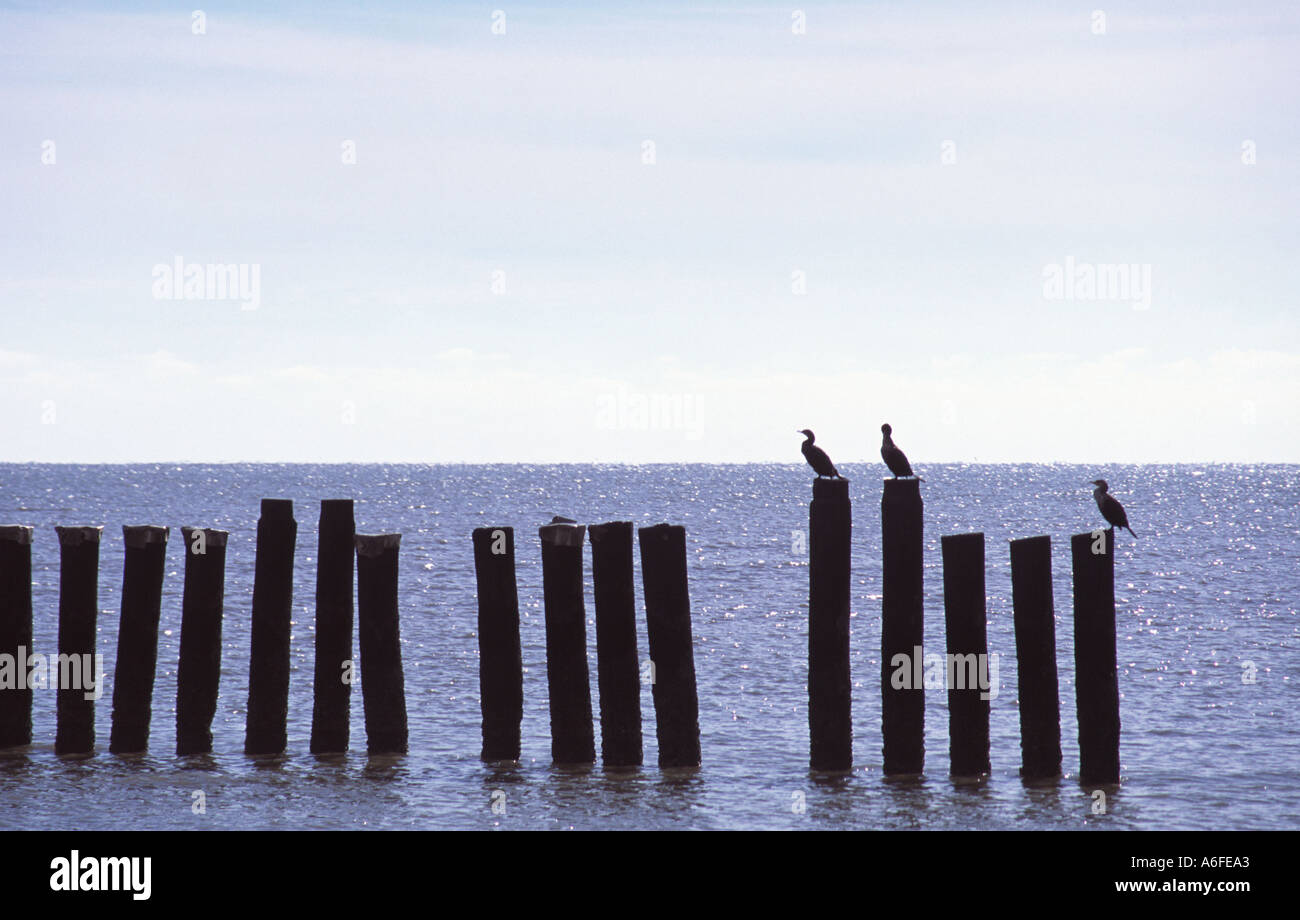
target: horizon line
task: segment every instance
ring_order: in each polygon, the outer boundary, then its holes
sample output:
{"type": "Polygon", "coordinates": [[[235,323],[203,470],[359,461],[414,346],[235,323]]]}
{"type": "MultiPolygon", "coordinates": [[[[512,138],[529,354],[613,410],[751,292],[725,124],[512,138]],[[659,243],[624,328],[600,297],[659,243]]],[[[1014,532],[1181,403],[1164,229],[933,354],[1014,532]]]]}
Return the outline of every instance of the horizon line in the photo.
{"type": "MultiPolygon", "coordinates": [[[[776,460],[718,461],[692,460],[611,461],[593,460],[495,460],[485,461],[371,460],[186,460],[171,459],[167,460],[107,460],[87,461],[65,460],[0,460],[0,467],[15,466],[138,466],[142,465],[221,466],[250,465],[318,466],[621,466],[628,467],[661,466],[807,466],[804,461],[776,460]]],[[[1016,461],[944,460],[926,461],[926,466],[1017,466],[1021,465],[1064,466],[1169,466],[1192,465],[1217,466],[1300,466],[1300,461],[1289,460],[1111,460],[1107,461],[1041,460],[1016,461]]],[[[838,466],[883,465],[880,460],[837,461],[838,466]]],[[[886,474],[885,479],[895,478],[886,474]]]]}

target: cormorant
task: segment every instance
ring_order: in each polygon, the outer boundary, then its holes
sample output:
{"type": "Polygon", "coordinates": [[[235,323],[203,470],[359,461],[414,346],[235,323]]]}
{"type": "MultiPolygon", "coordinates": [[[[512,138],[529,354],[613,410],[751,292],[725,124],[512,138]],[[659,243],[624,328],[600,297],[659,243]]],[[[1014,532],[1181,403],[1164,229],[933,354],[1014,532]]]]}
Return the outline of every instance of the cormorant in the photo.
{"type": "Polygon", "coordinates": [[[904,453],[894,443],[891,438],[892,427],[887,423],[882,425],[883,440],[881,450],[882,458],[890,471],[894,474],[894,478],[905,477],[914,477],[915,475],[904,453]]]}
{"type": "Polygon", "coordinates": [[[1099,479],[1092,482],[1096,487],[1093,494],[1099,509],[1105,520],[1114,527],[1121,527],[1127,530],[1136,540],[1136,535],[1129,526],[1126,513],[1120,502],[1108,493],[1108,485],[1105,480],[1099,479]]]}
{"type": "Polygon", "coordinates": [[[838,472],[825,451],[819,447],[814,446],[815,437],[813,432],[807,428],[800,431],[806,438],[801,447],[802,453],[809,464],[820,477],[842,478],[838,472]]]}

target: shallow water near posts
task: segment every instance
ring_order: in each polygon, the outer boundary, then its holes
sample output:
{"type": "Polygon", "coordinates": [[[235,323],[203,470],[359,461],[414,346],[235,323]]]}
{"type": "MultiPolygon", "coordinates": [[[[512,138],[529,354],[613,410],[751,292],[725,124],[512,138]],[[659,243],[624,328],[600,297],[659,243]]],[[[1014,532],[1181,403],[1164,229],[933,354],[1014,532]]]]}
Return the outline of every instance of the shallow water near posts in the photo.
{"type": "MultiPolygon", "coordinates": [[[[947,692],[926,690],[926,774],[915,780],[885,779],[880,770],[880,465],[841,464],[853,501],[852,636],[854,771],[841,776],[810,773],[807,682],[808,516],[812,477],[805,465],[70,465],[0,465],[0,523],[33,524],[34,651],[56,652],[59,560],[54,524],[102,524],[98,641],[109,683],[96,707],[97,754],[65,759],[54,755],[55,690],[34,691],[32,747],[0,753],[0,829],[232,828],[1038,828],[1159,829],[1300,828],[1300,718],[1295,711],[1300,674],[1300,465],[1111,466],[1104,471],[1140,539],[1117,533],[1116,577],[1122,782],[1099,797],[1079,782],[1068,536],[1102,526],[1088,483],[1098,471],[1075,465],[932,465],[925,468],[925,652],[944,653],[941,535],[984,531],[989,651],[1000,656],[998,695],[991,702],[991,775],[975,783],[949,779],[947,692]],[[617,520],[685,525],[703,762],[699,770],[659,770],[650,687],[641,693],[646,765],[634,771],[551,766],[538,527],[558,513],[586,524],[617,520]],[[399,596],[410,754],[367,757],[360,688],[351,694],[351,754],[318,758],[310,754],[316,537],[320,498],[354,497],[358,533],[401,532],[399,596]],[[298,523],[288,751],[283,757],[245,757],[243,752],[256,520],[263,497],[292,498],[298,523]],[[1065,776],[1058,783],[1021,783],[1016,667],[1007,540],[1051,534],[1065,776]],[[489,523],[515,526],[524,668],[523,758],[518,764],[482,764],[472,529],[489,523]],[[178,529],[184,524],[229,530],[220,690],[212,756],[175,758],[175,708],[183,565],[178,529]],[[121,524],[170,525],[149,754],[107,754],[123,560],[121,524]]],[[[585,554],[588,659],[597,718],[595,626],[589,550],[585,554]]],[[[648,657],[639,563],[636,553],[639,657],[648,657]]]]}

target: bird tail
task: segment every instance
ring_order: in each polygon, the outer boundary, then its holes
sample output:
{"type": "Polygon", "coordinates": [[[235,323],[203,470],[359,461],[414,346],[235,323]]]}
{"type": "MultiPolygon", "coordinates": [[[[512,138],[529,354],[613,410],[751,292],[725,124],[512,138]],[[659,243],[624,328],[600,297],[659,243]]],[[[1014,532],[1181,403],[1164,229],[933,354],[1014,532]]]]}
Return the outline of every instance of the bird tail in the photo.
{"type": "Polygon", "coordinates": [[[1136,539],[1137,539],[1137,535],[1133,532],[1131,528],[1126,525],[1125,524],[1125,529],[1128,530],[1131,535],[1136,539]]]}

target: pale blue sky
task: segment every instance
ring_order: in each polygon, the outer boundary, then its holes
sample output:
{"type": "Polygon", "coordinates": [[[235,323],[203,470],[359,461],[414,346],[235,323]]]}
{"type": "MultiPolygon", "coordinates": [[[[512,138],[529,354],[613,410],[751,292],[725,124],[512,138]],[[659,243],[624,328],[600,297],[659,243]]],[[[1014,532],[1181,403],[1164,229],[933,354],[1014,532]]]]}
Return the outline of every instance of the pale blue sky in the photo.
{"type": "Polygon", "coordinates": [[[1187,3],[759,4],[743,6],[519,4],[450,5],[204,5],[206,34],[193,34],[190,10],[158,5],[0,4],[0,427],[0,461],[264,460],[337,461],[799,461],[797,428],[812,427],[839,463],[875,458],[883,420],[915,461],[1300,461],[1297,229],[1300,224],[1300,14],[1292,4],[1187,3]],[[189,263],[255,263],[261,280],[257,310],[231,300],[156,300],[152,269],[179,256],[189,263]],[[1071,264],[1148,266],[1150,303],[1044,297],[1044,268],[1071,264]],[[665,407],[642,430],[639,406],[665,407]],[[806,35],[792,32],[794,9],[806,13],[806,35]],[[505,11],[505,34],[492,33],[493,9],[505,11]]]}

